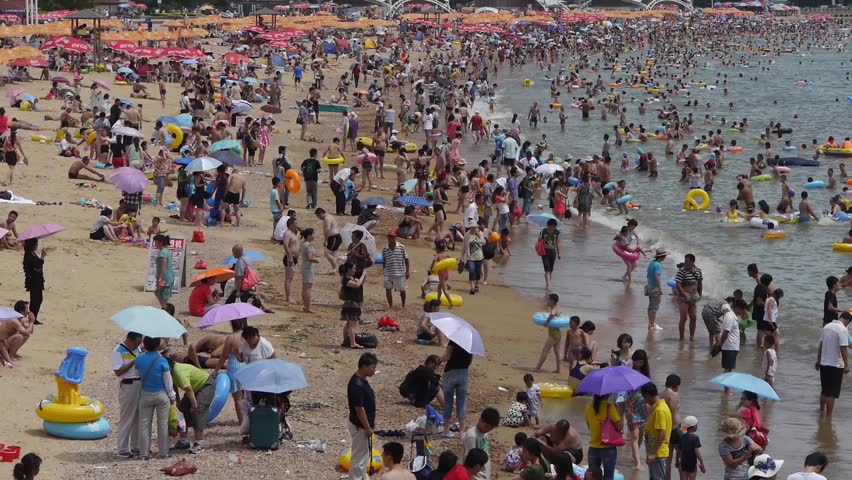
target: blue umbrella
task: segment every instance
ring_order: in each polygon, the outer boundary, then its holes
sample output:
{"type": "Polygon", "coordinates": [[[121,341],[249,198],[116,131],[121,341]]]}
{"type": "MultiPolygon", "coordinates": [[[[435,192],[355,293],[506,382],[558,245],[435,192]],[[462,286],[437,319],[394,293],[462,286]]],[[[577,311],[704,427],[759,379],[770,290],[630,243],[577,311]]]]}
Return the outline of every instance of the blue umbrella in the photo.
{"type": "Polygon", "coordinates": [[[25,101],[34,102],[36,98],[31,94],[27,93],[25,93],[20,96],[20,100],[25,101]]]}
{"type": "Polygon", "coordinates": [[[220,161],[210,157],[200,157],[195,159],[187,165],[185,170],[187,173],[202,172],[216,169],[222,164],[220,161]]]}
{"type": "Polygon", "coordinates": [[[210,156],[224,163],[235,165],[245,165],[245,162],[241,156],[230,150],[220,150],[211,154],[210,156]]]}
{"type": "Polygon", "coordinates": [[[251,77],[246,77],[242,79],[243,82],[251,84],[258,84],[259,82],[257,78],[251,77]]]}
{"type": "Polygon", "coordinates": [[[405,181],[402,185],[402,189],[406,192],[410,192],[416,187],[418,180],[416,179],[410,179],[405,181]]]}
{"type": "MultiPolygon", "coordinates": [[[[247,263],[252,263],[266,260],[266,257],[262,253],[255,251],[244,251],[243,256],[247,263]]],[[[232,265],[236,262],[236,258],[232,255],[227,258],[222,264],[226,266],[232,265]]]]}
{"type": "Polygon", "coordinates": [[[165,125],[170,124],[175,124],[178,122],[177,121],[176,117],[172,116],[162,116],[157,119],[157,120],[165,125]]]}
{"type": "Polygon", "coordinates": [[[193,157],[184,157],[174,161],[173,163],[180,166],[185,166],[190,164],[195,158],[193,157]]]}
{"type": "Polygon", "coordinates": [[[193,59],[189,59],[187,60],[183,60],[181,63],[185,65],[197,65],[197,60],[193,59]]]}
{"type": "Polygon", "coordinates": [[[208,148],[208,152],[212,153],[221,150],[228,150],[241,147],[239,141],[231,139],[224,139],[226,140],[221,140],[214,143],[208,148]]]}
{"type": "Polygon", "coordinates": [[[173,122],[180,127],[191,127],[193,118],[191,114],[181,114],[174,118],[177,121],[173,122]]]}
{"type": "Polygon", "coordinates": [[[131,74],[135,72],[131,69],[132,68],[127,67],[122,67],[117,70],[117,73],[124,74],[131,74]]]}
{"type": "Polygon", "coordinates": [[[421,206],[427,206],[432,205],[430,201],[423,197],[416,196],[412,195],[407,195],[400,198],[397,202],[403,205],[411,205],[420,207],[421,206]]]}
{"type": "Polygon", "coordinates": [[[618,392],[635,390],[644,385],[651,382],[651,380],[637,371],[625,366],[616,366],[596,370],[590,373],[582,380],[578,386],[578,392],[596,395],[606,395],[618,392]]]}
{"type": "Polygon", "coordinates": [[[392,203],[383,197],[370,197],[361,202],[361,205],[367,206],[376,205],[376,206],[383,205],[389,205],[392,203]]]}
{"type": "Polygon", "coordinates": [[[277,394],[308,387],[306,379],[300,366],[280,359],[269,359],[251,363],[239,370],[234,379],[238,382],[242,390],[277,394]]]}
{"type": "Polygon", "coordinates": [[[124,330],[130,332],[136,332],[149,337],[170,338],[177,338],[186,333],[186,328],[177,320],[162,309],[149,306],[133,306],[125,309],[115,314],[111,319],[124,330]]]}
{"type": "Polygon", "coordinates": [[[532,214],[527,216],[528,221],[537,225],[540,227],[543,227],[547,225],[548,221],[552,219],[557,221],[558,225],[562,223],[557,217],[550,213],[542,212],[540,213],[532,214]]]}
{"type": "Polygon", "coordinates": [[[120,103],[125,105],[132,106],[133,106],[133,102],[129,100],[125,99],[119,99],[120,103]]]}
{"type": "Polygon", "coordinates": [[[780,398],[772,387],[765,381],[749,374],[734,372],[730,372],[717,376],[710,380],[711,383],[723,386],[738,391],[749,391],[754,393],[759,397],[780,401],[780,398]]]}

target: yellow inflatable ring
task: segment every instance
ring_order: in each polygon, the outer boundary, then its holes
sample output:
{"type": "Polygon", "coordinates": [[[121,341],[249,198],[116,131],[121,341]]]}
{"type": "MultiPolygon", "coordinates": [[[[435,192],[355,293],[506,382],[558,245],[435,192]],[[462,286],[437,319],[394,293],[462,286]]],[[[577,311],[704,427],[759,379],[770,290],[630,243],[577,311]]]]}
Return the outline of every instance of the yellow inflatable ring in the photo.
{"type": "Polygon", "coordinates": [[[552,103],[551,105],[550,103],[550,108],[553,109],[561,109],[562,107],[562,105],[558,103],[552,103]]]}
{"type": "Polygon", "coordinates": [[[541,398],[569,398],[573,396],[574,392],[572,387],[565,385],[550,383],[539,383],[541,398]]]}
{"type": "Polygon", "coordinates": [[[770,232],[763,234],[762,238],[767,239],[782,239],[786,237],[786,233],[784,232],[770,232]]]}
{"type": "Polygon", "coordinates": [[[387,65],[383,67],[384,72],[388,74],[393,74],[393,70],[388,66],[387,65]]]}
{"type": "MultiPolygon", "coordinates": [[[[441,294],[441,306],[450,306],[450,301],[452,301],[452,306],[458,307],[463,305],[463,299],[460,295],[456,294],[450,294],[449,300],[445,295],[441,294]]],[[[431,292],[425,296],[425,300],[428,302],[433,300],[437,300],[437,292],[431,292]]]]}
{"type": "Polygon", "coordinates": [[[452,72],[449,77],[451,79],[455,79],[460,73],[461,72],[457,70],[457,71],[452,72]]]}
{"type": "Polygon", "coordinates": [[[521,82],[521,86],[524,88],[530,88],[535,83],[530,79],[525,79],[521,82]]]}
{"type": "Polygon", "coordinates": [[[708,193],[701,189],[692,189],[687,194],[684,201],[683,207],[688,210],[707,210],[710,205],[710,197],[708,193]]]}
{"type": "Polygon", "coordinates": [[[294,194],[299,192],[301,187],[301,181],[299,176],[297,172],[293,169],[289,169],[285,174],[284,179],[285,187],[289,192],[294,194]]]}
{"type": "MultiPolygon", "coordinates": [[[[379,470],[383,467],[383,462],[381,452],[376,449],[372,449],[372,461],[367,462],[368,473],[372,474],[379,470]]],[[[339,457],[339,465],[343,471],[347,471],[348,473],[351,459],[351,450],[347,447],[339,457]]]]}
{"type": "Polygon", "coordinates": [[[86,144],[91,145],[93,144],[97,137],[97,133],[94,129],[88,135],[86,138],[86,144]]]}
{"type": "Polygon", "coordinates": [[[609,87],[617,87],[620,85],[617,83],[612,82],[614,83],[608,83],[609,87]]]}
{"type": "Polygon", "coordinates": [[[628,138],[630,139],[626,139],[626,143],[642,143],[642,140],[637,138],[628,138]]]}
{"type": "Polygon", "coordinates": [[[55,142],[59,142],[66,137],[65,136],[66,131],[61,129],[56,131],[54,140],[55,142]]]}
{"type": "Polygon", "coordinates": [[[839,252],[852,252],[852,244],[848,243],[837,242],[833,244],[833,250],[839,252]]]}
{"type": "Polygon", "coordinates": [[[173,142],[168,147],[173,151],[177,151],[181,145],[183,141],[184,134],[182,130],[177,125],[173,124],[167,124],[166,127],[167,132],[173,137],[173,142]]]}
{"type": "Polygon", "coordinates": [[[339,165],[344,163],[344,159],[341,155],[341,157],[337,157],[333,158],[323,157],[323,163],[327,165],[339,165]]]}
{"type": "Polygon", "coordinates": [[[455,270],[458,266],[458,259],[454,258],[446,258],[438,262],[433,265],[432,270],[433,273],[438,273],[445,270],[450,271],[455,270]]]}
{"type": "MultiPolygon", "coordinates": [[[[418,145],[412,142],[408,142],[403,145],[402,150],[407,153],[411,153],[416,152],[418,149],[418,145]]],[[[389,147],[387,151],[391,153],[395,153],[397,150],[389,147]]]]}
{"type": "Polygon", "coordinates": [[[83,396],[80,396],[80,403],[75,405],[54,403],[52,394],[40,402],[36,408],[36,413],[41,419],[52,422],[61,423],[83,423],[97,421],[104,413],[104,408],[100,401],[83,396]]]}
{"type": "Polygon", "coordinates": [[[113,84],[116,85],[128,85],[128,82],[126,81],[114,81],[113,84]]]}
{"type": "Polygon", "coordinates": [[[356,139],[356,143],[360,142],[363,146],[367,147],[371,147],[373,146],[373,142],[372,138],[368,137],[357,137],[356,139]]]}
{"type": "Polygon", "coordinates": [[[45,143],[49,141],[49,137],[42,135],[32,135],[31,140],[37,142],[45,143]]]}
{"type": "Polygon", "coordinates": [[[647,93],[653,94],[657,94],[660,93],[660,89],[656,88],[649,88],[648,90],[647,88],[647,93]]]}

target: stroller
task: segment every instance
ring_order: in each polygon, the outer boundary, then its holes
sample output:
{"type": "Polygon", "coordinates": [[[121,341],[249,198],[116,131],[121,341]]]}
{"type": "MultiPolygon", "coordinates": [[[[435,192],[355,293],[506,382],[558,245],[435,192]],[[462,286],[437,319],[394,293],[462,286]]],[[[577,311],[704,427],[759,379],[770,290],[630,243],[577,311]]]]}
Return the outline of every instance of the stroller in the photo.
{"type": "Polygon", "coordinates": [[[416,480],[427,480],[433,471],[433,465],[431,459],[432,449],[427,434],[420,432],[416,432],[411,435],[411,447],[409,450],[411,457],[409,464],[409,471],[414,474],[416,480]]]}

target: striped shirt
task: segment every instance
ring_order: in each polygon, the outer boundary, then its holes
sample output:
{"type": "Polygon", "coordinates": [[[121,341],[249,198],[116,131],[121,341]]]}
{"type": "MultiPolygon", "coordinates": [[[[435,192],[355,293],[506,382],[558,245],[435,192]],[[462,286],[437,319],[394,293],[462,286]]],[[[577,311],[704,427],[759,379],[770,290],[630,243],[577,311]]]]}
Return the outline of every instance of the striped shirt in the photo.
{"type": "Polygon", "coordinates": [[[383,257],[384,273],[384,277],[395,277],[404,276],[406,272],[406,261],[408,258],[406,249],[401,243],[397,242],[396,247],[392,249],[388,246],[385,246],[382,252],[383,257]]]}
{"type": "Polygon", "coordinates": [[[681,284],[683,286],[692,286],[701,284],[703,280],[702,272],[696,265],[690,270],[685,267],[679,268],[675,278],[677,283],[681,284]]]}
{"type": "MultiPolygon", "coordinates": [[[[131,350],[122,343],[121,343],[113,350],[111,360],[113,371],[118,370],[126,364],[129,363],[142,353],[139,347],[133,350],[131,350]]],[[[117,378],[121,380],[126,379],[137,379],[141,377],[138,370],[134,366],[126,371],[124,374],[117,378]]]]}

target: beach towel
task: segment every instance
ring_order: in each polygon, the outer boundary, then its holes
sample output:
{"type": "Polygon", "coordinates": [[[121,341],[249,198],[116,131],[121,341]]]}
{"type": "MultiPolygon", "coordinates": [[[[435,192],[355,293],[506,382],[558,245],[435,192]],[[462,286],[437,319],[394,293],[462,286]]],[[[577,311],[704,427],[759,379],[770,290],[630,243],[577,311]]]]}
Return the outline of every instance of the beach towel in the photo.
{"type": "Polygon", "coordinates": [[[31,200],[21,197],[16,196],[12,191],[6,191],[11,195],[11,199],[6,199],[0,198],[0,203],[28,204],[35,204],[35,202],[31,200]]]}

